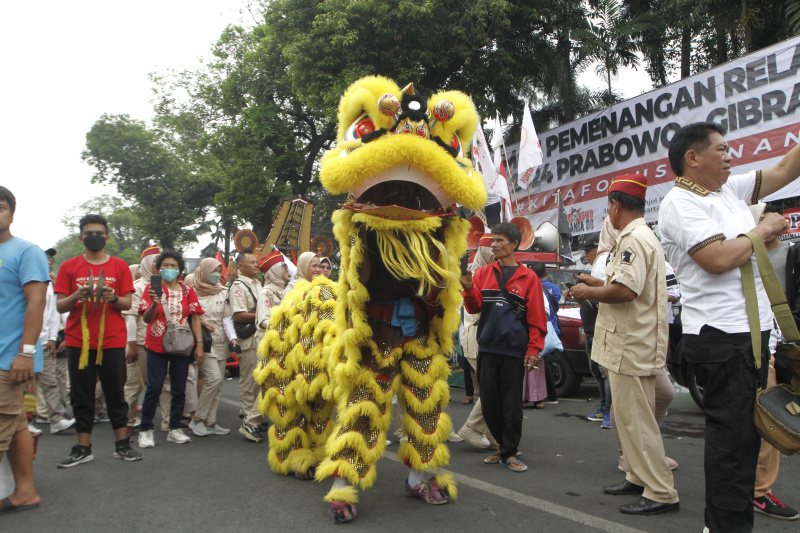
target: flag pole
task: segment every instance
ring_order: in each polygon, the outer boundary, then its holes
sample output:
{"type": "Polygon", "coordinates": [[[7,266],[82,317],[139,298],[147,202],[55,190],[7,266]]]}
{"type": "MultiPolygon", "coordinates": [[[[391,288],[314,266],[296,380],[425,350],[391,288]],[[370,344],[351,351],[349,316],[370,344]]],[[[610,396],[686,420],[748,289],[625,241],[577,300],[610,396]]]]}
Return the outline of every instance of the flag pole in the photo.
{"type": "MultiPolygon", "coordinates": [[[[558,226],[558,222],[560,219],[560,208],[561,202],[560,191],[560,187],[557,191],[556,209],[557,213],[557,228],[558,226]]],[[[557,258],[559,263],[561,263],[560,242],[561,238],[560,232],[557,241],[557,258]]]]}
{"type": "MultiPolygon", "coordinates": [[[[507,175],[511,175],[511,171],[508,159],[505,142],[504,143],[504,139],[502,145],[503,154],[505,161],[507,175]]],[[[519,213],[519,202],[516,191],[516,185],[512,176],[511,183],[512,191],[514,195],[515,202],[517,206],[517,210],[519,213]]],[[[507,186],[508,184],[508,177],[506,177],[507,186]]],[[[512,216],[513,214],[513,208],[512,210],[512,216]]]]}

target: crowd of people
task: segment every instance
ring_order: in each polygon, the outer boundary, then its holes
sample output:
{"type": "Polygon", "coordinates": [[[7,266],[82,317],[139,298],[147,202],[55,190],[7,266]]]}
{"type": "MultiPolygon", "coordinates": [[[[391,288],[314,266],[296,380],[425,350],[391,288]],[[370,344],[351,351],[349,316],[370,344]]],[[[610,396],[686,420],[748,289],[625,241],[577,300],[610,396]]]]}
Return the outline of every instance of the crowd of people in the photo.
{"type": "MultiPolygon", "coordinates": [[[[675,393],[666,370],[666,356],[679,335],[672,304],[680,301],[685,355],[704,390],[706,506],[704,527],[711,532],[752,531],[754,511],[785,519],[799,518],[770,491],[778,475],[780,454],[757,434],[752,417],[757,387],[775,384],[774,353],[779,336],[762,283],[756,278],[762,338],[761,365],[755,364],[747,310],[739,266],[753,259],[752,243],[741,234],[754,230],[763,240],[790,301],[800,282],[797,251],[778,238],[787,225],[779,209],[771,207],[756,221],[748,207],[800,176],[800,149],[794,148],[775,166],[731,177],[728,147],[718,126],[700,122],[676,132],[669,149],[670,164],[679,178],[660,206],[659,239],[643,220],[648,178],[638,174],[618,176],[608,188],[608,216],[599,235],[586,238],[584,257],[592,271],[576,276],[577,284],[563,292],[548,280],[544,263],[528,268],[514,258],[522,236],[514,224],[498,222],[480,242],[471,267],[461,278],[464,311],[460,339],[469,379],[474,373],[474,406],[465,424],[449,438],[492,451],[482,462],[501,465],[518,474],[528,469],[520,454],[524,401],[557,403],[547,356],[559,346],[558,306],[568,300],[580,304],[591,371],[597,383],[601,406],[589,418],[614,431],[624,481],[603,487],[607,494],[639,497],[619,509],[625,514],[652,515],[680,509],[673,473],[679,464],[665,454],[660,428],[675,393]]],[[[35,377],[38,422],[49,424],[53,434],[76,428],[76,443],[57,467],[68,468],[93,460],[91,435],[95,422],[107,419],[115,436],[114,458],[141,461],[142,451],[156,446],[155,419],[159,409],[167,443],[186,444],[196,438],[230,434],[216,419],[228,360],[235,353],[239,366],[239,436],[258,444],[269,427],[258,407],[260,388],[253,375],[258,363],[257,346],[270,328],[271,313],[301,281],[332,274],[332,260],[309,251],[298,256],[296,267],[278,249],[262,255],[240,252],[230,279],[223,279],[223,263],[206,257],[188,274],[181,253],[152,246],[143,251],[138,266],[107,254],[108,222],[101,215],[85,215],[78,224],[85,253],[64,262],[53,281],[50,271],[54,249],[47,252],[9,232],[17,202],[10,190],[0,186],[0,320],[6,325],[0,337],[0,457],[8,457],[16,483],[15,492],[3,502],[0,512],[32,509],[41,503],[33,482],[31,432],[39,431],[26,420],[22,399],[35,377]],[[138,432],[135,450],[130,439],[138,432]]]]}

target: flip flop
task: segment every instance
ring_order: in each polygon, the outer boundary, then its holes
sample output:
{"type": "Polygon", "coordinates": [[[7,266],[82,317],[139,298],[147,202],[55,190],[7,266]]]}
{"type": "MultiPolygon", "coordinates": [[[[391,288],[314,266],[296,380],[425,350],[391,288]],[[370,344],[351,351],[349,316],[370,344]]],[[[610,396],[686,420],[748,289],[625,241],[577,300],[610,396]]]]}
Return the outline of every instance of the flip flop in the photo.
{"type": "Polygon", "coordinates": [[[7,498],[0,503],[0,514],[7,514],[15,512],[20,512],[35,509],[39,507],[39,503],[27,505],[14,506],[7,498]]]}
{"type": "Polygon", "coordinates": [[[511,458],[502,463],[500,463],[511,471],[516,473],[520,473],[525,471],[529,468],[525,465],[519,459],[515,458],[515,462],[512,462],[511,458]],[[520,466],[521,464],[522,468],[513,468],[516,466],[520,466]]]}
{"type": "Polygon", "coordinates": [[[499,453],[495,453],[485,458],[483,462],[486,464],[497,464],[501,462],[501,457],[499,453]],[[491,458],[495,457],[498,459],[493,459],[491,458]]]}
{"type": "Polygon", "coordinates": [[[467,397],[461,401],[461,403],[466,405],[475,403],[474,402],[474,399],[471,397],[467,397]]]}

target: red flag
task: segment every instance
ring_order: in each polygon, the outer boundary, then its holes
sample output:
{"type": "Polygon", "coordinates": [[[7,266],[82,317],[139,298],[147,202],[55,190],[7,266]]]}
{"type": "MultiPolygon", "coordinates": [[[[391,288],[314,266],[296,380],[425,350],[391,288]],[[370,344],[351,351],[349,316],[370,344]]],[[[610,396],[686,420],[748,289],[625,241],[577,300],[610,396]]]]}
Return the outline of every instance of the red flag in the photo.
{"type": "Polygon", "coordinates": [[[219,253],[219,250],[215,258],[218,261],[222,264],[222,273],[221,277],[222,277],[224,283],[227,278],[227,268],[225,262],[224,262],[220,251],[219,253]]]}

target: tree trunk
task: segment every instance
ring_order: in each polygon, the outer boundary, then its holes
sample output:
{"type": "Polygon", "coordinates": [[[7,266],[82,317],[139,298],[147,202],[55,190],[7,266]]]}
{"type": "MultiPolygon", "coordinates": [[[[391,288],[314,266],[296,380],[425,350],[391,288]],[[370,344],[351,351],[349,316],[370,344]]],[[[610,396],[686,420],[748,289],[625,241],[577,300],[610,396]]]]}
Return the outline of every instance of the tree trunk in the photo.
{"type": "Polygon", "coordinates": [[[681,29],[681,79],[691,76],[691,56],[692,34],[687,24],[681,29]]]}
{"type": "Polygon", "coordinates": [[[715,22],[715,30],[717,46],[717,52],[716,65],[724,63],[728,61],[728,33],[726,30],[725,23],[718,18],[715,22]]]}
{"type": "Polygon", "coordinates": [[[574,103],[573,84],[570,53],[571,55],[571,43],[563,34],[559,34],[556,49],[561,63],[560,88],[560,97],[562,106],[562,110],[561,124],[569,122],[575,119],[574,103]]]}

